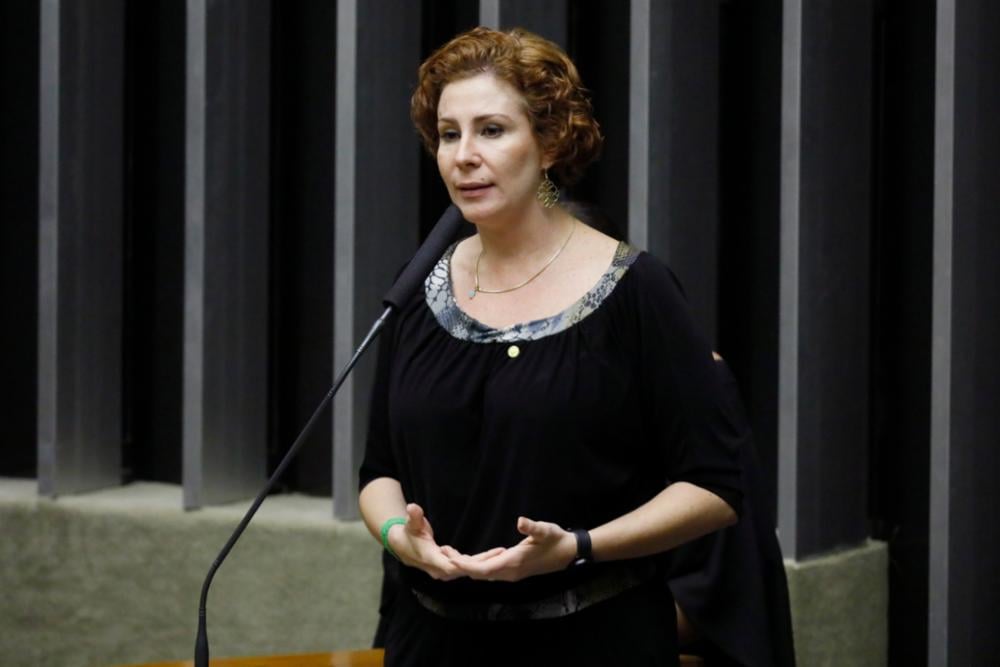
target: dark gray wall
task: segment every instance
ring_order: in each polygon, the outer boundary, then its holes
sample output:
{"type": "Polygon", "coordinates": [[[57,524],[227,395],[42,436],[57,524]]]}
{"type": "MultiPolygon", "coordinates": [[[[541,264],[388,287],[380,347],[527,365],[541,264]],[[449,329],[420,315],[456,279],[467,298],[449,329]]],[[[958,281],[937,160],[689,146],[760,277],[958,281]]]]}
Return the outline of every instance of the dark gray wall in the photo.
{"type": "MultiPolygon", "coordinates": [[[[135,479],[185,483],[188,507],[249,497],[280,457],[368,326],[388,280],[448,202],[432,159],[422,154],[406,115],[418,61],[452,35],[480,22],[534,29],[566,46],[590,90],[607,140],[604,155],[572,194],[597,203],[625,236],[667,260],[682,277],[695,314],[737,375],[751,415],[786,554],[801,559],[881,538],[892,552],[890,661],[894,664],[971,664],[997,652],[987,619],[997,601],[995,507],[998,376],[997,206],[1000,9],[989,0],[634,0],[630,2],[491,0],[355,1],[17,2],[0,5],[0,167],[0,307],[4,308],[3,366],[1,474],[37,477],[44,492],[58,495],[135,479]],[[379,185],[397,183],[390,198],[379,185]]],[[[337,515],[355,515],[354,476],[363,437],[371,367],[365,361],[280,488],[334,496],[337,515]]]]}

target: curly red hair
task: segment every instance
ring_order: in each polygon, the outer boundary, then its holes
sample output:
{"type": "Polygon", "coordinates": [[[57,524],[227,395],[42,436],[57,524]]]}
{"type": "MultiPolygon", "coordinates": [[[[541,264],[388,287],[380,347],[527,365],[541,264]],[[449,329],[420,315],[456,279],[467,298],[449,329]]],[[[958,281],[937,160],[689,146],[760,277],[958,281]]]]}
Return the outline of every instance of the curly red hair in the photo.
{"type": "Polygon", "coordinates": [[[490,73],[513,86],[522,96],[534,131],[545,154],[553,160],[552,170],[560,182],[570,185],[579,179],[585,167],[598,157],[603,140],[598,124],[593,117],[591,102],[574,65],[562,49],[552,42],[522,29],[515,29],[505,32],[479,27],[457,36],[433,53],[419,68],[417,86],[411,99],[411,117],[427,150],[434,156],[438,147],[437,108],[442,90],[448,83],[482,73],[490,73]]]}

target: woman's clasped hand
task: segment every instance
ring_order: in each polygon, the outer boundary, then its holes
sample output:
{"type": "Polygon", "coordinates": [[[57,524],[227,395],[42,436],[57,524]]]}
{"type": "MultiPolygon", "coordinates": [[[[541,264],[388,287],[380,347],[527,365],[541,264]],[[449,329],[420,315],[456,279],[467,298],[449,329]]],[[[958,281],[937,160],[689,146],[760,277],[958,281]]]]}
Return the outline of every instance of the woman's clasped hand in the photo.
{"type": "Polygon", "coordinates": [[[408,503],[406,523],[391,527],[388,537],[390,545],[400,561],[409,566],[419,568],[436,580],[447,581],[463,577],[492,581],[519,581],[528,577],[562,570],[576,559],[576,539],[572,533],[551,522],[537,521],[524,517],[517,518],[517,531],[526,537],[511,547],[498,546],[476,554],[465,554],[448,545],[437,545],[432,527],[422,508],[414,503],[408,503]]]}

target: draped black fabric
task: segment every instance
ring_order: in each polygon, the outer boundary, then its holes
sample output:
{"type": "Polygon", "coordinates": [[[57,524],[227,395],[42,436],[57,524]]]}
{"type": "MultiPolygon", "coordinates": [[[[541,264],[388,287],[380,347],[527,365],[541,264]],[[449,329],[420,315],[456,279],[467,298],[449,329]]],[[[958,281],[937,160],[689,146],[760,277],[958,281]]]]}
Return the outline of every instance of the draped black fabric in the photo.
{"type": "MultiPolygon", "coordinates": [[[[746,437],[740,442],[740,460],[743,472],[744,490],[743,513],[739,523],[680,547],[672,551],[668,579],[675,599],[704,638],[701,647],[709,658],[709,665],[751,667],[794,667],[795,659],[787,585],[783,561],[773,522],[773,502],[766,492],[758,458],[749,429],[745,429],[746,437]]],[[[720,361],[717,368],[724,380],[727,410],[733,422],[746,423],[736,381],[724,361],[720,361]]]]}

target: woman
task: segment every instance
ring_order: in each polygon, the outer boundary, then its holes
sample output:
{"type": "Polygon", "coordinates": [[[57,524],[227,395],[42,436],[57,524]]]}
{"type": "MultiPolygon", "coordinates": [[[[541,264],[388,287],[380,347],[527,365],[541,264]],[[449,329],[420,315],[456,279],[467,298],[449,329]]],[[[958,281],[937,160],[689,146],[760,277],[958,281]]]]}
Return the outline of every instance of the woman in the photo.
{"type": "Polygon", "coordinates": [[[559,206],[550,172],[562,183],[571,184],[600,151],[601,138],[574,66],[557,46],[528,32],[477,29],[453,39],[422,64],[410,112],[427,149],[434,155],[451,198],[478,232],[445,252],[418,295],[399,314],[381,341],[366,453],[360,476],[362,516],[373,535],[402,563],[402,589],[386,639],[386,665],[575,664],[677,664],[673,602],[661,572],[666,551],[735,522],[740,507],[739,430],[726,416],[721,382],[708,345],[696,331],[674,276],[658,261],[583,224],[559,206]]]}

